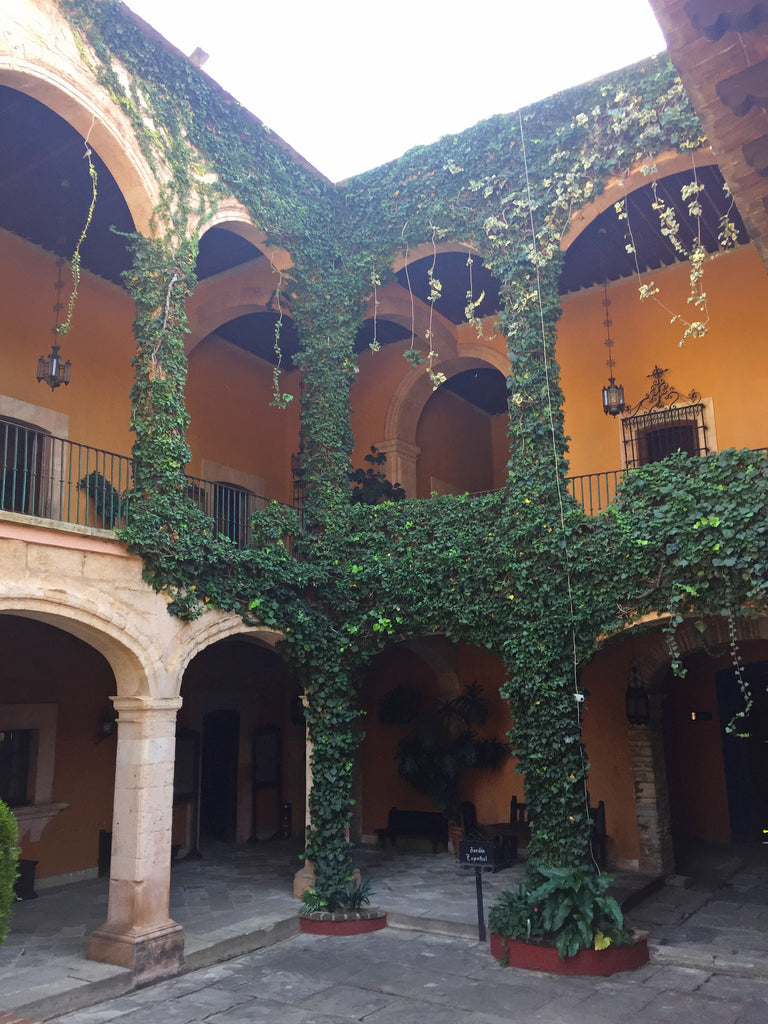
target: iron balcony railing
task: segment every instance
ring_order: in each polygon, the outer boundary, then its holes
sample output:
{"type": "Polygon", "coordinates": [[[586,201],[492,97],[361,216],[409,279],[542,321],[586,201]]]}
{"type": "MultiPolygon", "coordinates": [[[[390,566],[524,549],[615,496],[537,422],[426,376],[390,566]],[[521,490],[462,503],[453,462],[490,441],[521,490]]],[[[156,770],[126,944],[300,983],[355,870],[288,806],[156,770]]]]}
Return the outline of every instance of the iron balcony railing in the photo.
{"type": "Polygon", "coordinates": [[[127,457],[53,436],[11,421],[0,420],[0,509],[67,523],[112,529],[125,519],[125,496],[132,486],[132,461],[127,457]]]}
{"type": "Polygon", "coordinates": [[[571,494],[581,506],[588,515],[595,515],[609,505],[615,498],[619,486],[624,474],[624,469],[577,476],[567,478],[566,483],[571,494]]]}
{"type": "MultiPolygon", "coordinates": [[[[12,421],[0,419],[0,509],[70,524],[109,529],[114,529],[124,525],[129,507],[128,495],[133,485],[133,463],[131,458],[47,434],[12,421]]],[[[228,537],[239,547],[246,547],[250,540],[250,525],[253,512],[266,506],[267,498],[230,484],[187,477],[189,495],[211,521],[215,531],[228,537]]]]}
{"type": "MultiPolygon", "coordinates": [[[[128,506],[127,498],[133,484],[133,464],[131,458],[50,435],[9,420],[0,419],[0,509],[71,524],[112,529],[124,525],[128,506]]],[[[265,508],[268,499],[235,485],[188,476],[188,493],[210,520],[215,531],[229,538],[240,548],[250,543],[251,519],[254,511],[265,508]]],[[[625,470],[616,470],[570,477],[567,481],[569,491],[588,515],[596,515],[614,500],[625,470]]],[[[290,549],[293,540],[284,538],[290,549]]]]}

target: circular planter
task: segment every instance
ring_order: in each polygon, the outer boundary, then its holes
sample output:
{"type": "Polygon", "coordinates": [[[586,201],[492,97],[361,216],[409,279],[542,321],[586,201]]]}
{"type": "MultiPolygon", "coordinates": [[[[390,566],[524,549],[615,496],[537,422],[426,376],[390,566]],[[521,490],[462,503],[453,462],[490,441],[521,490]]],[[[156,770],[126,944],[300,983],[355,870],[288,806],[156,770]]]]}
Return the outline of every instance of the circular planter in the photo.
{"type": "Polygon", "coordinates": [[[386,914],[378,908],[367,908],[359,910],[345,910],[331,912],[323,911],[317,911],[300,915],[299,920],[301,932],[312,934],[331,936],[341,936],[356,935],[374,931],[384,928],[387,923],[386,914]]]}
{"type": "Polygon", "coordinates": [[[628,946],[610,946],[603,950],[582,950],[572,957],[561,958],[555,947],[525,942],[491,933],[491,953],[497,959],[513,967],[565,975],[605,976],[624,971],[633,970],[648,962],[647,933],[636,933],[634,945],[628,946]]]}

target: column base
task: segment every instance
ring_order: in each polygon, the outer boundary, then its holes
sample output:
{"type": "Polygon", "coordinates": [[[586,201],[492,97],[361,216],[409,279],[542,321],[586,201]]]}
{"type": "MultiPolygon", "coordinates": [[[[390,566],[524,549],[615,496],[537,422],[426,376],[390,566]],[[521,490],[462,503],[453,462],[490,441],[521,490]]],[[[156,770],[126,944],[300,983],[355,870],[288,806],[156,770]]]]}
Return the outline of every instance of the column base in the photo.
{"type": "Polygon", "coordinates": [[[130,969],[141,982],[174,976],[180,972],[184,962],[184,935],[182,927],[171,920],[166,925],[143,931],[134,929],[120,930],[106,924],[91,934],[88,955],[89,959],[112,964],[130,969]]]}
{"type": "Polygon", "coordinates": [[[294,876],[294,882],[293,891],[294,897],[300,899],[305,891],[314,887],[316,880],[316,876],[313,863],[306,860],[304,864],[294,876]]]}

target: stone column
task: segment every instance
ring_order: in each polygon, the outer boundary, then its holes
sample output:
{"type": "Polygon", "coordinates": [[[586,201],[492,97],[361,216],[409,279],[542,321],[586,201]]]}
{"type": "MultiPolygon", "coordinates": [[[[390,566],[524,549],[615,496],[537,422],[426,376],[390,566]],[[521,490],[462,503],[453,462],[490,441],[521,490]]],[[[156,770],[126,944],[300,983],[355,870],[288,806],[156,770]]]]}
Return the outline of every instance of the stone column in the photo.
{"type": "MultiPolygon", "coordinates": [[[[304,861],[303,866],[295,873],[293,890],[295,898],[301,898],[303,892],[314,886],[316,879],[313,863],[309,861],[304,861]]],[[[308,725],[306,731],[305,766],[305,834],[310,825],[310,810],[309,801],[312,784],[312,768],[311,764],[312,748],[312,743],[309,737],[308,725]]],[[[302,694],[302,703],[306,708],[307,702],[307,696],[302,694]]]]}
{"type": "Polygon", "coordinates": [[[662,723],[662,695],[649,694],[651,712],[649,725],[629,725],[629,736],[635,787],[636,810],[640,841],[640,854],[639,867],[641,871],[667,875],[673,873],[675,869],[662,723]]]}
{"type": "Polygon", "coordinates": [[[383,468],[387,479],[393,483],[398,483],[404,488],[407,498],[415,498],[417,494],[417,459],[420,452],[420,448],[406,441],[395,438],[390,438],[376,443],[375,448],[386,455],[387,460],[383,468]]]}
{"type": "Polygon", "coordinates": [[[126,697],[112,699],[119,716],[108,914],[106,923],[91,935],[88,955],[92,959],[131,968],[142,982],[178,973],[183,963],[184,939],[182,928],[169,918],[172,810],[176,713],[181,704],[181,698],[126,697]]]}

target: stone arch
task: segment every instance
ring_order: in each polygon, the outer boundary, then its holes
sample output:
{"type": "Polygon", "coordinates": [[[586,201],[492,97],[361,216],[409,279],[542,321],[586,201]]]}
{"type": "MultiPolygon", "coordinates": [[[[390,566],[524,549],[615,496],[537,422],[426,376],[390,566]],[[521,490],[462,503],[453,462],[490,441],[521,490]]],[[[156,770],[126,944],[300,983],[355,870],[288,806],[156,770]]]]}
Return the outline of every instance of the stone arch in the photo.
{"type": "Polygon", "coordinates": [[[60,629],[80,639],[103,655],[114,672],[119,697],[145,697],[161,693],[163,673],[158,672],[161,653],[150,635],[132,635],[125,628],[124,616],[116,606],[111,608],[102,594],[90,601],[77,600],[76,595],[68,594],[66,604],[62,603],[61,596],[19,597],[4,595],[0,598],[0,614],[10,614],[37,620],[60,629]]]}
{"type": "Polygon", "coordinates": [[[125,200],[137,230],[149,234],[153,212],[159,202],[160,192],[156,178],[143,156],[127,117],[96,82],[82,80],[82,62],[78,59],[65,69],[52,65],[50,50],[43,50],[34,58],[20,59],[12,52],[0,53],[0,83],[37,100],[57,114],[87,139],[108,167],[125,200]]]}
{"type": "MultiPolygon", "coordinates": [[[[634,656],[649,692],[658,692],[670,666],[671,655],[663,630],[669,618],[668,614],[653,614],[644,617],[608,637],[606,642],[610,644],[623,644],[633,638],[637,641],[634,656]]],[[[711,616],[704,619],[706,628],[703,632],[694,625],[701,620],[685,619],[675,632],[676,643],[682,656],[704,653],[722,653],[729,647],[730,641],[727,617],[721,616],[711,616]]],[[[768,616],[758,616],[751,618],[736,616],[734,622],[738,642],[758,640],[768,640],[768,616]]]]}
{"type": "Polygon", "coordinates": [[[481,254],[475,245],[454,240],[450,241],[424,242],[414,247],[399,253],[392,262],[392,266],[395,273],[407,265],[427,257],[444,253],[454,253],[459,252],[467,255],[471,254],[481,259],[481,254]]]}
{"type": "Polygon", "coordinates": [[[189,332],[184,344],[187,356],[210,334],[225,322],[250,313],[275,312],[270,305],[279,282],[279,273],[268,260],[257,263],[249,263],[237,268],[227,275],[226,281],[207,279],[196,288],[188,302],[189,332]]]}
{"type": "MultiPolygon", "coordinates": [[[[385,417],[385,438],[415,445],[416,430],[421,413],[432,392],[432,385],[425,373],[405,375],[390,400],[385,417]]],[[[439,359],[434,368],[438,372],[444,373],[448,378],[466,370],[489,367],[497,370],[506,377],[509,373],[508,358],[492,346],[481,342],[472,341],[456,343],[454,354],[439,359]]]]}
{"type": "MultiPolygon", "coordinates": [[[[611,206],[629,194],[649,184],[650,177],[642,172],[642,165],[638,164],[625,176],[613,176],[606,181],[604,189],[596,198],[573,214],[568,231],[562,236],[560,246],[562,251],[566,251],[574,241],[597,217],[611,206]]],[[[658,178],[663,178],[682,172],[691,170],[691,155],[667,151],[654,158],[653,164],[657,167],[658,178]]],[[[702,166],[716,163],[712,150],[708,148],[696,155],[696,166],[702,166]]]]}
{"type": "Polygon", "coordinates": [[[204,223],[198,220],[201,236],[214,227],[223,228],[250,242],[260,250],[276,270],[285,271],[291,266],[290,254],[284,249],[277,247],[268,241],[266,234],[255,225],[246,207],[235,196],[230,196],[218,202],[214,212],[206,217],[204,223]]]}
{"type": "Polygon", "coordinates": [[[184,635],[179,637],[180,641],[178,658],[174,660],[174,667],[180,680],[191,661],[205,649],[223,640],[235,637],[249,640],[274,652],[277,642],[283,637],[280,631],[258,626],[254,627],[247,626],[240,617],[232,613],[211,611],[192,623],[186,623],[182,626],[184,635]]]}

